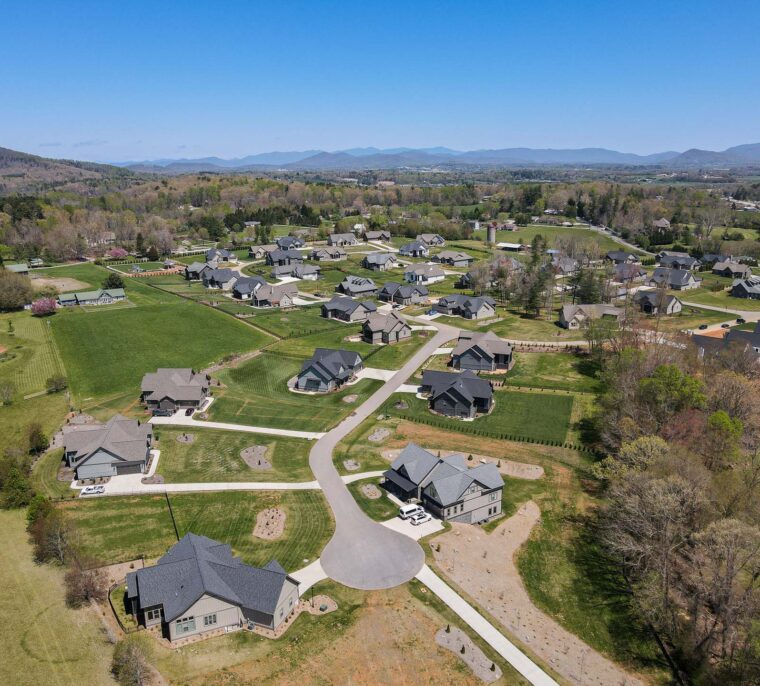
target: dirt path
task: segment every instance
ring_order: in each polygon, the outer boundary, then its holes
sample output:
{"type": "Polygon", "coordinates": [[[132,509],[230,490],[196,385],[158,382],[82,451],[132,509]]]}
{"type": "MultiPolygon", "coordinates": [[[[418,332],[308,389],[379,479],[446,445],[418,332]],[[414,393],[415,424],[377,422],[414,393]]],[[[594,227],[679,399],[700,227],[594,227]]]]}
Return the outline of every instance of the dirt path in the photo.
{"type": "Polygon", "coordinates": [[[643,686],[644,682],[628,673],[593,649],[533,605],[514,563],[514,555],[527,540],[541,516],[539,507],[532,501],[524,504],[516,514],[508,519],[489,535],[479,528],[453,523],[452,530],[434,539],[436,544],[440,543],[440,552],[433,548],[433,553],[440,570],[471,596],[505,627],[571,683],[586,686],[606,686],[624,684],[628,686],[643,686]]]}

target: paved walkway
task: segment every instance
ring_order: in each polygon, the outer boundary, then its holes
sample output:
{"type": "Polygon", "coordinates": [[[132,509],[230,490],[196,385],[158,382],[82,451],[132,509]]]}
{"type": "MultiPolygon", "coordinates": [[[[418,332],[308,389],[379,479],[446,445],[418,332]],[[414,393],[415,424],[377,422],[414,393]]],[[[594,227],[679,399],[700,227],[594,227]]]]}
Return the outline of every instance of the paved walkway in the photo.
{"type": "Polygon", "coordinates": [[[735,315],[733,322],[737,316],[743,318],[748,322],[755,322],[760,321],[760,310],[743,310],[739,308],[729,307],[724,307],[712,306],[686,300],[682,300],[682,304],[685,306],[693,307],[724,313],[727,315],[735,315]]]}
{"type": "Polygon", "coordinates": [[[152,417],[149,422],[156,425],[163,425],[198,428],[208,428],[262,434],[276,435],[314,440],[322,437],[326,434],[319,432],[311,432],[272,428],[208,421],[197,420],[191,416],[185,416],[182,411],[168,417],[152,417]]]}
{"type": "Polygon", "coordinates": [[[500,655],[534,686],[559,686],[556,681],[552,678],[524,654],[495,627],[481,615],[433,572],[427,565],[424,565],[415,577],[422,582],[500,655]]]}
{"type": "Polygon", "coordinates": [[[303,568],[289,575],[299,583],[299,594],[303,597],[306,592],[314,585],[319,582],[328,578],[321,565],[321,561],[318,559],[303,568]]]}

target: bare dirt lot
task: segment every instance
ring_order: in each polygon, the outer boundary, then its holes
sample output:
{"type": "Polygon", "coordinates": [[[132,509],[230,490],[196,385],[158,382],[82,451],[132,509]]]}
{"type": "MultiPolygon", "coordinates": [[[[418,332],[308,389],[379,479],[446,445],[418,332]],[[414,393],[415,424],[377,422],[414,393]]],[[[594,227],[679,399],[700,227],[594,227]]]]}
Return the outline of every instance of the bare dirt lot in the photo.
{"type": "Polygon", "coordinates": [[[68,292],[89,289],[89,284],[83,282],[73,278],[63,277],[34,277],[32,280],[32,287],[36,290],[40,290],[46,287],[53,286],[60,292],[68,292]]]}
{"type": "Polygon", "coordinates": [[[501,669],[493,663],[473,641],[461,630],[456,627],[449,627],[447,631],[444,627],[436,633],[435,639],[437,644],[450,650],[471,669],[473,673],[485,683],[491,683],[498,680],[502,674],[501,669]]]}

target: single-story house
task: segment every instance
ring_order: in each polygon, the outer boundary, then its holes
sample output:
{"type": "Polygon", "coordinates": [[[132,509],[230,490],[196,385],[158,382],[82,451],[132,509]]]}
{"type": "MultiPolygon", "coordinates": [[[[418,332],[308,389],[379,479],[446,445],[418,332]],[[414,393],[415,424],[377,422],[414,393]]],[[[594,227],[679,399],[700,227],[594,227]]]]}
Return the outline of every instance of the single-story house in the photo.
{"type": "Polygon", "coordinates": [[[364,240],[369,242],[370,241],[391,241],[391,235],[389,231],[385,230],[374,230],[372,231],[366,231],[364,234],[364,240]]]}
{"type": "Polygon", "coordinates": [[[404,274],[404,278],[408,283],[423,284],[429,284],[445,280],[445,272],[440,266],[432,264],[412,264],[407,266],[404,274]]]}
{"type": "Polygon", "coordinates": [[[429,292],[426,286],[417,284],[404,285],[397,282],[386,282],[378,294],[378,299],[384,302],[391,302],[402,305],[416,304],[427,300],[429,296],[429,292]]]}
{"type": "Polygon", "coordinates": [[[623,315],[625,311],[621,308],[607,304],[568,304],[561,307],[559,321],[560,325],[567,329],[575,330],[581,328],[586,322],[601,318],[613,318],[618,321],[623,315]]]}
{"type": "Polygon", "coordinates": [[[713,265],[718,262],[733,262],[739,260],[733,260],[731,256],[724,255],[711,253],[704,253],[700,259],[703,265],[713,265]]]}
{"type": "Polygon", "coordinates": [[[4,265],[4,268],[9,271],[22,275],[27,276],[29,275],[29,268],[27,264],[15,263],[4,265]]]}
{"type": "Polygon", "coordinates": [[[490,382],[477,376],[474,372],[467,370],[460,373],[444,372],[432,370],[424,370],[420,392],[428,395],[430,409],[442,415],[463,418],[473,418],[477,415],[490,412],[493,405],[493,390],[490,382]]]}
{"type": "Polygon", "coordinates": [[[419,240],[415,240],[401,246],[398,253],[403,256],[420,258],[421,257],[427,257],[429,254],[429,245],[419,240]]]}
{"type": "Polygon", "coordinates": [[[302,263],[305,260],[303,254],[297,250],[293,249],[284,250],[280,248],[267,253],[265,257],[266,261],[266,264],[273,266],[284,266],[292,264],[302,263]]]}
{"type": "Polygon", "coordinates": [[[336,291],[353,297],[364,296],[372,296],[377,294],[378,288],[372,279],[353,275],[347,275],[341,283],[336,287],[336,291]]]}
{"type": "Polygon", "coordinates": [[[615,250],[607,252],[605,259],[617,265],[624,264],[634,264],[640,261],[638,256],[632,252],[621,250],[615,250]]]}
{"type": "Polygon", "coordinates": [[[432,257],[431,260],[438,263],[445,264],[454,267],[468,267],[474,260],[474,258],[464,252],[449,250],[444,250],[432,257]]]}
{"type": "Polygon", "coordinates": [[[365,342],[373,344],[392,344],[410,338],[412,334],[411,328],[405,320],[393,311],[387,314],[373,313],[365,320],[362,326],[362,337],[365,342]]]}
{"type": "Polygon", "coordinates": [[[445,245],[445,239],[441,235],[433,233],[424,233],[416,236],[416,240],[422,242],[431,247],[441,247],[445,245]]]}
{"type": "Polygon", "coordinates": [[[466,319],[478,319],[491,317],[495,315],[495,300],[488,296],[469,296],[457,294],[442,297],[435,306],[435,310],[440,313],[452,316],[460,316],[466,319]]]}
{"type": "Polygon", "coordinates": [[[729,277],[736,279],[745,279],[752,276],[752,271],[750,267],[746,265],[731,261],[722,261],[715,263],[712,269],[713,274],[729,277]]]}
{"type": "Polygon", "coordinates": [[[207,263],[194,262],[185,267],[184,275],[187,280],[202,280],[203,274],[215,268],[215,266],[207,263]]]}
{"type": "Polygon", "coordinates": [[[668,287],[674,290],[689,290],[697,288],[701,285],[702,279],[686,269],[677,268],[657,267],[645,283],[652,287],[668,287]]]}
{"type": "Polygon", "coordinates": [[[249,566],[233,555],[230,546],[189,532],[168,550],[155,565],[129,572],[126,577],[128,609],[139,625],[147,627],[160,626],[163,637],[171,641],[222,629],[260,626],[274,631],[294,613],[299,601],[298,582],[287,574],[280,564],[274,559],[262,568],[249,566]]]}
{"type": "Polygon", "coordinates": [[[501,370],[510,370],[513,364],[513,349],[511,345],[491,332],[467,332],[461,331],[457,344],[452,352],[452,366],[457,369],[465,370],[493,372],[501,370]]]}
{"type": "Polygon", "coordinates": [[[304,242],[299,238],[295,236],[284,236],[276,239],[275,241],[277,245],[280,249],[285,251],[294,250],[300,248],[304,246],[304,242]]]}
{"type": "Polygon", "coordinates": [[[340,247],[357,245],[358,241],[356,237],[353,233],[337,233],[328,235],[327,244],[329,246],[336,246],[340,247]]]}
{"type": "Polygon", "coordinates": [[[625,284],[636,283],[640,283],[646,280],[647,276],[647,270],[639,263],[620,262],[615,264],[614,271],[614,281],[625,284]]]}
{"type": "Polygon", "coordinates": [[[668,293],[663,289],[656,289],[654,290],[638,290],[633,299],[635,304],[639,305],[641,312],[648,314],[656,314],[660,313],[668,315],[672,315],[680,313],[683,307],[682,303],[678,297],[668,293]]]}
{"type": "Polygon", "coordinates": [[[755,299],[760,299],[760,277],[756,276],[752,276],[748,278],[735,280],[732,284],[729,293],[732,297],[755,299]]]}
{"type": "Polygon", "coordinates": [[[727,350],[733,350],[744,351],[755,355],[760,362],[760,322],[755,324],[754,331],[747,331],[734,328],[726,331],[722,338],[698,334],[695,333],[691,338],[692,343],[697,346],[700,357],[706,353],[715,354],[727,350]]]}
{"type": "Polygon", "coordinates": [[[151,425],[127,418],[117,413],[105,424],[94,424],[66,427],[64,434],[64,460],[67,466],[75,470],[75,476],[78,480],[129,474],[144,473],[149,458],[153,434],[151,425]]]}
{"type": "Polygon", "coordinates": [[[182,409],[192,408],[197,409],[202,405],[208,396],[210,380],[208,375],[194,372],[191,368],[158,368],[155,373],[148,373],[144,375],[141,385],[141,400],[153,414],[170,414],[182,409]]]}
{"type": "Polygon", "coordinates": [[[92,291],[79,292],[63,294],[58,297],[58,303],[62,306],[71,306],[75,305],[88,306],[106,305],[125,300],[126,298],[125,290],[122,288],[116,288],[112,289],[99,289],[92,291]]]}
{"type": "Polygon", "coordinates": [[[288,277],[304,280],[315,281],[319,279],[321,272],[321,267],[317,265],[298,263],[278,266],[273,267],[271,273],[272,278],[281,279],[288,277]]]}
{"type": "Polygon", "coordinates": [[[235,263],[239,260],[234,252],[224,249],[212,248],[206,252],[205,258],[207,262],[228,263],[230,262],[235,263]]]}
{"type": "Polygon", "coordinates": [[[288,308],[294,306],[294,300],[298,294],[297,285],[290,283],[273,285],[265,282],[261,287],[255,290],[252,295],[252,305],[255,307],[273,307],[288,308]]]}
{"type": "Polygon", "coordinates": [[[359,301],[347,296],[335,296],[328,302],[321,305],[321,316],[330,319],[335,319],[346,322],[361,322],[366,320],[366,318],[377,311],[376,305],[370,301],[359,301]]]}
{"type": "Polygon", "coordinates": [[[397,258],[393,253],[385,252],[374,252],[366,255],[364,257],[361,264],[363,268],[375,271],[386,271],[395,267],[397,263],[397,258]]]}
{"type": "Polygon", "coordinates": [[[211,289],[221,289],[225,291],[230,291],[236,282],[242,276],[239,272],[226,268],[218,268],[205,271],[202,275],[202,280],[204,287],[211,289]]]}
{"type": "Polygon", "coordinates": [[[341,247],[328,246],[313,249],[310,258],[315,261],[341,261],[347,259],[347,253],[341,247]]]}
{"type": "Polygon", "coordinates": [[[690,270],[693,269],[697,269],[702,265],[701,261],[685,253],[676,253],[674,254],[667,254],[658,259],[658,266],[665,268],[690,270]]]}
{"type": "Polygon", "coordinates": [[[232,288],[232,294],[234,298],[242,300],[248,300],[252,299],[253,293],[260,287],[266,284],[266,280],[259,276],[249,277],[243,276],[236,281],[232,288]]]}
{"type": "Polygon", "coordinates": [[[361,355],[355,352],[339,349],[316,348],[312,358],[304,362],[302,368],[297,377],[296,387],[300,390],[319,392],[329,392],[337,389],[353,379],[359,371],[363,370],[363,361],[361,355]]]}
{"type": "Polygon", "coordinates": [[[465,523],[483,523],[501,515],[501,504],[504,481],[496,465],[492,463],[481,464],[469,469],[464,455],[456,454],[440,458],[414,444],[409,443],[384,474],[386,488],[404,501],[416,499],[430,512],[445,521],[453,521],[465,523]]]}
{"type": "Polygon", "coordinates": [[[272,252],[280,248],[275,244],[268,244],[264,245],[250,246],[248,250],[248,256],[255,260],[264,259],[268,253],[272,252]]]}

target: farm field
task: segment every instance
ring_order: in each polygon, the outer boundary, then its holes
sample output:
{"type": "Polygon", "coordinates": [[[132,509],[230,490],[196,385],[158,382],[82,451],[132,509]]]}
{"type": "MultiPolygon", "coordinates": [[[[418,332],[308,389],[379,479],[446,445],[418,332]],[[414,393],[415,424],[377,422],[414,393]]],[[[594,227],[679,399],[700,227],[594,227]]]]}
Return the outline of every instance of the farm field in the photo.
{"type": "Polygon", "coordinates": [[[26,523],[24,510],[0,510],[0,526],[3,532],[4,544],[0,550],[0,582],[4,590],[0,597],[0,613],[4,620],[0,626],[0,643],[3,647],[3,658],[0,662],[0,683],[17,686],[36,686],[40,684],[56,684],[62,686],[78,686],[86,673],[86,682],[95,686],[114,685],[110,672],[112,647],[105,635],[97,614],[88,607],[76,610],[67,608],[64,601],[63,571],[59,566],[35,563],[25,527],[26,523]]]}
{"type": "Polygon", "coordinates": [[[215,421],[311,431],[324,431],[338,423],[380,386],[380,382],[373,380],[363,380],[337,392],[321,395],[310,395],[295,393],[288,390],[287,381],[299,372],[303,359],[267,352],[234,368],[224,370],[216,375],[226,388],[213,392],[216,398],[209,411],[209,419],[215,421]],[[344,397],[358,396],[352,403],[344,402],[344,397]]]}
{"type": "MultiPolygon", "coordinates": [[[[323,495],[318,491],[278,491],[230,492],[181,494],[170,496],[171,507],[177,526],[179,537],[191,532],[229,543],[242,560],[255,565],[263,565],[275,557],[288,571],[295,571],[317,558],[332,533],[333,523],[323,495]],[[269,507],[280,507],[286,511],[285,533],[282,538],[271,542],[252,536],[257,513],[269,507]]],[[[106,564],[144,557],[150,559],[159,557],[177,540],[167,500],[164,496],[98,498],[65,503],[59,506],[81,534],[83,551],[106,564]]]]}
{"type": "Polygon", "coordinates": [[[255,435],[209,429],[191,430],[194,438],[192,443],[180,443],[177,438],[183,431],[161,427],[157,431],[160,436],[160,456],[158,471],[168,483],[262,481],[310,481],[313,477],[308,465],[308,454],[312,443],[304,440],[262,435],[255,435]],[[266,446],[265,458],[272,464],[272,469],[260,470],[249,468],[240,456],[241,450],[254,445],[266,446]]]}
{"type": "Polygon", "coordinates": [[[533,224],[525,227],[519,227],[517,231],[497,231],[497,242],[530,244],[534,237],[539,234],[546,239],[550,247],[556,247],[559,241],[573,239],[584,242],[595,243],[603,253],[612,250],[622,249],[621,245],[608,236],[582,226],[572,227],[564,227],[549,225],[537,225],[533,224]]]}

